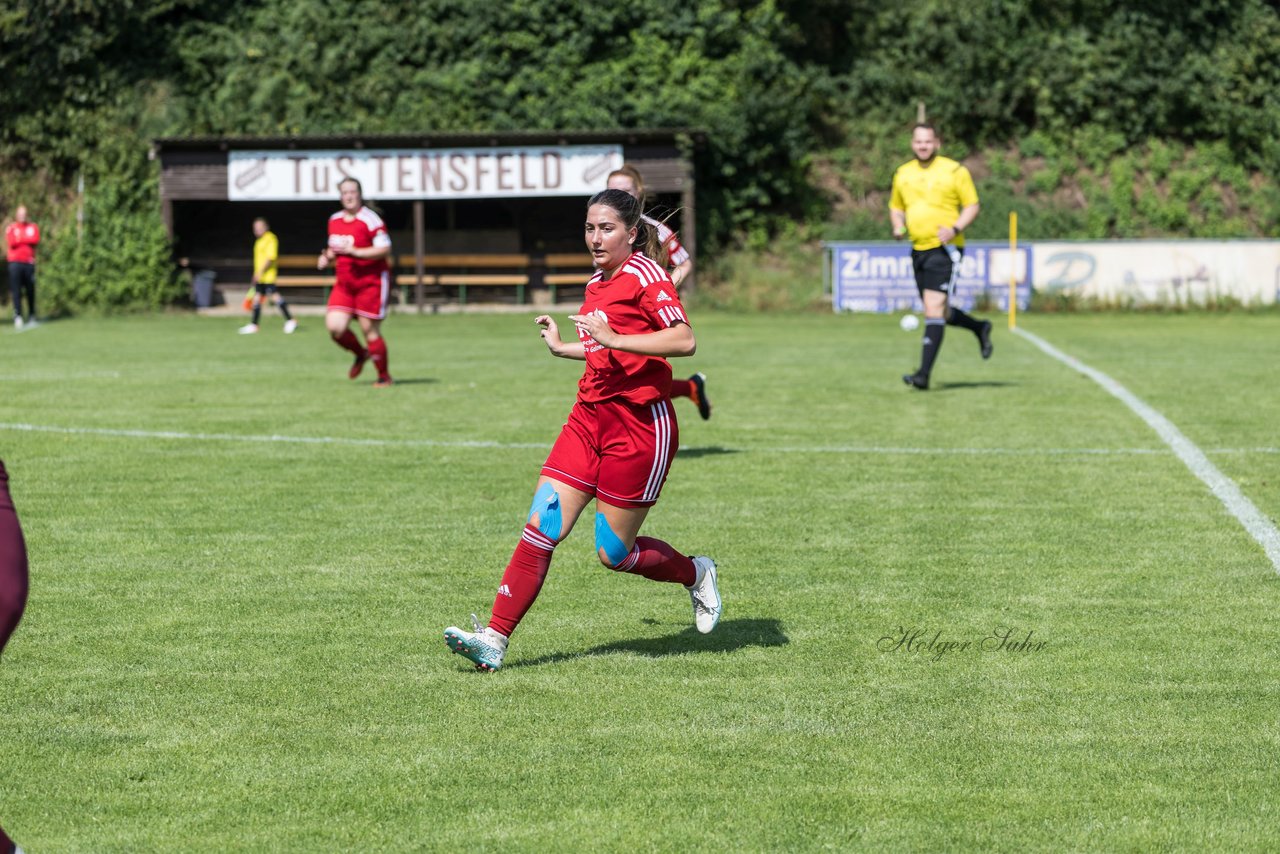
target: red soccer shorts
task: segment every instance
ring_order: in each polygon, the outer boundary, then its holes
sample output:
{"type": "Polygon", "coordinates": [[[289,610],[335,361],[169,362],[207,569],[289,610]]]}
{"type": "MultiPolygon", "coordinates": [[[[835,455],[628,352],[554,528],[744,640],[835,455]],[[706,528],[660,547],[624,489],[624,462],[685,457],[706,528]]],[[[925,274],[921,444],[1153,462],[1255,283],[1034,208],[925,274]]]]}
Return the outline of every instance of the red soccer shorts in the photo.
{"type": "Polygon", "coordinates": [[[657,500],[678,447],[678,425],[671,402],[665,399],[651,404],[634,405],[620,400],[591,403],[576,402],[541,471],[542,474],[594,495],[600,500],[618,507],[641,507],[653,505],[657,500]]]}
{"type": "Polygon", "coordinates": [[[380,278],[353,282],[338,278],[329,296],[328,309],[357,315],[376,320],[383,320],[386,316],[390,290],[389,273],[383,272],[380,278]]]}

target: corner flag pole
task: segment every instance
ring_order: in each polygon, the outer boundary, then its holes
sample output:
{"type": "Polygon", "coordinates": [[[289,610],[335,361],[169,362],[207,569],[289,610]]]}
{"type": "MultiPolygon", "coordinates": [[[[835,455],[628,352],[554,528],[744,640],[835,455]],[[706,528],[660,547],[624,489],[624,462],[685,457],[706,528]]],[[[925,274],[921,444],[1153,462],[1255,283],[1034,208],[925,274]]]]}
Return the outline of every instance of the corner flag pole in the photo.
{"type": "Polygon", "coordinates": [[[1011,211],[1009,218],[1010,262],[1009,285],[1008,325],[1010,330],[1016,329],[1017,306],[1016,301],[1017,277],[1017,216],[1016,211],[1011,211]]]}

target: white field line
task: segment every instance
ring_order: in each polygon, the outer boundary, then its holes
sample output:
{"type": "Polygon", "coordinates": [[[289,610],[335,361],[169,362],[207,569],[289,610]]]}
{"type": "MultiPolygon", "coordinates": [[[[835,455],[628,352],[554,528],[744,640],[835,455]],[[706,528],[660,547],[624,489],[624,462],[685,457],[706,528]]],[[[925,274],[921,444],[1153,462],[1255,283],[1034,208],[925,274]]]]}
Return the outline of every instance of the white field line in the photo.
{"type": "Polygon", "coordinates": [[[261,434],[198,433],[175,431],[152,431],[129,429],[87,428],[11,423],[0,423],[0,430],[42,433],[187,441],[220,441],[240,443],[272,443],[388,447],[421,447],[515,449],[549,448],[549,443],[508,443],[478,440],[471,441],[402,440],[366,439],[351,437],[317,437],[261,434]]]}
{"type": "Polygon", "coordinates": [[[1253,538],[1261,545],[1276,571],[1280,573],[1280,529],[1245,496],[1236,483],[1222,473],[1208,458],[1205,453],[1192,442],[1168,419],[1107,375],[1062,352],[1037,336],[1020,328],[1012,330],[1033,344],[1044,353],[1092,379],[1108,392],[1124,403],[1150,426],[1196,476],[1203,481],[1253,538]]]}
{"type": "MultiPolygon", "coordinates": [[[[550,449],[550,442],[518,443],[481,440],[377,439],[368,438],[266,434],[199,433],[177,431],[153,431],[130,429],[74,427],[0,422],[0,431],[5,431],[182,441],[220,441],[238,443],[270,443],[344,446],[503,449],[550,449]]],[[[775,446],[761,447],[683,446],[682,450],[689,453],[737,453],[741,452],[795,454],[885,455],[1058,456],[1132,456],[1163,455],[1170,452],[1163,448],[1089,448],[928,447],[855,445],[828,445],[824,446],[775,446]]],[[[1212,448],[1210,453],[1227,454],[1263,453],[1280,455],[1280,447],[1264,448],[1212,448]]]]}
{"type": "Polygon", "coordinates": [[[117,379],[122,377],[121,372],[112,370],[94,371],[56,372],[44,372],[36,370],[13,374],[0,374],[0,381],[25,381],[52,382],[79,379],[117,379]]]}
{"type": "MultiPolygon", "coordinates": [[[[1168,450],[1157,448],[1061,448],[947,447],[873,446],[838,445],[834,446],[779,446],[752,448],[722,448],[724,452],[750,451],[755,453],[881,455],[926,455],[1017,456],[1057,456],[1162,455],[1167,454],[1168,450]]],[[[681,450],[696,451],[703,449],[691,447],[681,450]]]]}

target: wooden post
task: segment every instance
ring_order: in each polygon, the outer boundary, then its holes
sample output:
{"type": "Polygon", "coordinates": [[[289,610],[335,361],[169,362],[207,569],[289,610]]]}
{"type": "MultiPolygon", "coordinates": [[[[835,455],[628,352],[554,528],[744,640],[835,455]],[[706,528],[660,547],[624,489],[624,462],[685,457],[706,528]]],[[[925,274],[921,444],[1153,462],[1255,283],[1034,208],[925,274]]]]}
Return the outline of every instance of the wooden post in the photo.
{"type": "Polygon", "coordinates": [[[1010,263],[1009,286],[1008,326],[1011,331],[1016,328],[1017,310],[1017,213],[1011,210],[1009,218],[1010,263]]]}
{"type": "Polygon", "coordinates": [[[424,313],[424,265],[425,245],[424,202],[420,199],[413,201],[414,239],[415,269],[416,278],[415,291],[415,301],[418,313],[424,313]]]}

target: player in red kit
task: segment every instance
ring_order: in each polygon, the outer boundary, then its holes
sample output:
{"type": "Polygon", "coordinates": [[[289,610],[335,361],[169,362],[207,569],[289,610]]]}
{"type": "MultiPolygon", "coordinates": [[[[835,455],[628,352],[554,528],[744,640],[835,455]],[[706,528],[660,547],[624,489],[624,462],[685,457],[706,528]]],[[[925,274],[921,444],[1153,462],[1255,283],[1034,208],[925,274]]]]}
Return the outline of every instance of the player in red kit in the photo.
{"type": "Polygon", "coordinates": [[[657,581],[681,583],[690,592],[697,629],[704,634],[714,630],[722,611],[715,563],[710,558],[685,556],[662,540],[637,536],[645,517],[658,498],[678,446],[678,426],[668,394],[672,376],[670,364],[663,357],[693,355],[697,345],[675,287],[661,262],[662,250],[655,231],[643,220],[640,201],[622,190],[606,190],[591,197],[584,234],[597,269],[588,284],[581,310],[570,318],[578,329],[575,342],[562,341],[555,319],[545,315],[535,318],[548,349],[554,356],[585,361],[576,402],[541,471],[524,531],[499,585],[488,625],[482,628],[473,614],[474,633],[450,626],[444,633],[446,644],[485,672],[501,668],[510,635],[538,596],[557,544],[566,538],[590,500],[596,499],[595,542],[597,556],[606,567],[657,581]]]}
{"type": "Polygon", "coordinates": [[[346,178],[338,184],[343,209],[329,218],[328,244],[318,257],[317,268],[322,270],[334,263],[336,275],[326,314],[326,325],[334,341],[356,356],[348,375],[352,380],[359,376],[366,361],[372,360],[378,373],[375,387],[389,387],[393,382],[389,373],[387,349],[379,326],[386,316],[390,292],[390,273],[387,259],[391,250],[391,241],[381,217],[364,204],[360,182],[353,178],[346,178]],[[357,320],[367,342],[363,347],[349,325],[354,316],[357,320]]]}
{"type": "MultiPolygon", "coordinates": [[[[6,226],[5,233],[13,315],[15,329],[33,328],[37,325],[35,299],[35,274],[36,250],[40,242],[40,231],[37,224],[29,220],[27,208],[20,204],[15,211],[15,221],[6,226]],[[22,301],[24,294],[27,301],[27,315],[24,321],[22,310],[22,301]]],[[[1,849],[0,854],[6,854],[1,849]]]]}
{"type": "MultiPolygon", "coordinates": [[[[21,528],[8,488],[8,477],[2,461],[0,461],[0,654],[2,652],[22,616],[28,593],[28,566],[26,549],[21,528]]],[[[0,854],[21,851],[0,828],[0,854]]]]}
{"type": "MultiPolygon", "coordinates": [[[[657,233],[657,238],[667,255],[671,281],[678,288],[686,277],[693,272],[693,260],[675,232],[663,222],[646,215],[641,216],[657,233]]],[[[711,407],[706,391],[706,377],[702,372],[696,372],[687,379],[681,380],[672,379],[670,398],[686,397],[691,399],[703,420],[710,419],[711,407]]],[[[642,177],[638,170],[627,164],[610,173],[607,179],[607,188],[623,190],[639,200],[643,207],[645,199],[645,191],[642,177]]]]}

